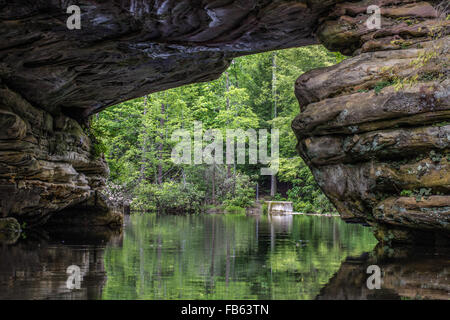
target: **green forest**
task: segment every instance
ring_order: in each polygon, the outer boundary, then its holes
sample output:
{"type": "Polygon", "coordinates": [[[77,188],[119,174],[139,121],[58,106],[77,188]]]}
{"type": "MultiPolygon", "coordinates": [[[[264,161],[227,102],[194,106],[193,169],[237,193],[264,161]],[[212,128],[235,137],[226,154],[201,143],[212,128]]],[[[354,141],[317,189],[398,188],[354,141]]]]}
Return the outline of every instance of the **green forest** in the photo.
{"type": "Polygon", "coordinates": [[[341,54],[329,52],[323,46],[310,46],[241,57],[233,60],[230,67],[218,80],[181,87],[156,93],[111,107],[95,116],[91,125],[92,134],[96,139],[96,153],[103,153],[110,168],[109,188],[111,193],[123,195],[131,204],[132,210],[143,211],[177,213],[187,212],[191,213],[200,212],[208,208],[219,207],[231,212],[240,210],[253,206],[258,191],[259,198],[292,201],[296,212],[316,213],[335,212],[334,208],[315,182],[311,172],[296,152],[296,139],[291,128],[291,122],[300,111],[299,105],[294,93],[293,85],[298,76],[312,69],[334,65],[345,59],[341,54]],[[171,138],[173,132],[178,129],[193,130],[194,121],[202,122],[203,130],[214,129],[279,129],[279,172],[272,176],[260,176],[261,164],[227,164],[177,165],[170,159],[175,143],[171,138]]]}

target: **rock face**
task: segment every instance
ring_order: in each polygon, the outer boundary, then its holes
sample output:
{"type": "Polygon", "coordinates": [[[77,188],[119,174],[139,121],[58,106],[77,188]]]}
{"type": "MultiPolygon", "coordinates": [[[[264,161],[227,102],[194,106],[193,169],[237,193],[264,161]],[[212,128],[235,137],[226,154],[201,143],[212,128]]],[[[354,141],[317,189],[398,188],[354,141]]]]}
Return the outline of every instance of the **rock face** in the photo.
{"type": "Polygon", "coordinates": [[[95,147],[88,135],[78,122],[62,114],[52,115],[44,110],[34,107],[20,96],[1,83],[0,88],[0,193],[1,198],[0,207],[2,217],[13,217],[30,225],[39,225],[47,222],[50,214],[75,205],[81,206],[85,203],[86,209],[95,208],[95,213],[89,217],[99,216],[100,212],[108,212],[108,218],[92,219],[86,219],[90,224],[97,225],[121,224],[121,218],[113,210],[108,208],[98,190],[103,187],[109,171],[104,159],[99,155],[95,155],[95,147]]]}
{"type": "Polygon", "coordinates": [[[312,71],[301,76],[296,83],[296,93],[303,112],[293,121],[292,127],[299,140],[298,151],[311,168],[318,183],[346,220],[369,223],[377,228],[376,235],[381,241],[411,242],[448,241],[450,232],[450,149],[449,50],[449,23],[446,13],[440,12],[436,5],[430,2],[403,1],[393,6],[393,1],[380,1],[382,18],[382,30],[368,30],[366,24],[365,1],[355,3],[340,3],[333,8],[319,28],[318,36],[329,48],[356,55],[336,66],[312,71]]]}
{"type": "Polygon", "coordinates": [[[97,224],[118,223],[120,216],[109,211],[100,193],[108,170],[90,138],[87,124],[89,116],[111,105],[157,91],[195,82],[211,80],[219,76],[236,56],[321,42],[330,49],[354,56],[336,66],[312,71],[298,78],[296,89],[302,112],[292,124],[299,141],[298,151],[313,171],[317,181],[346,220],[368,223],[376,227],[379,240],[405,242],[448,237],[450,212],[448,147],[449,139],[448,19],[439,1],[387,0],[346,2],[342,0],[181,0],[151,1],[147,0],[77,1],[81,11],[81,30],[68,30],[66,25],[68,1],[0,1],[0,188],[2,216],[42,224],[57,211],[55,218],[78,223],[96,215],[85,211],[100,212],[97,224]],[[382,29],[368,30],[367,7],[374,4],[381,7],[382,29]],[[71,207],[67,217],[59,211],[71,207]]]}
{"type": "Polygon", "coordinates": [[[213,80],[226,70],[233,58],[240,55],[317,43],[313,33],[319,14],[328,4],[315,0],[294,1],[290,0],[182,0],[152,1],[148,0],[76,1],[81,10],[81,30],[68,30],[66,23],[70,14],[65,13],[70,1],[50,0],[20,1],[0,1],[0,61],[0,76],[10,88],[18,92],[31,103],[51,113],[59,109],[76,118],[83,118],[111,105],[157,91],[195,82],[213,80]]]}

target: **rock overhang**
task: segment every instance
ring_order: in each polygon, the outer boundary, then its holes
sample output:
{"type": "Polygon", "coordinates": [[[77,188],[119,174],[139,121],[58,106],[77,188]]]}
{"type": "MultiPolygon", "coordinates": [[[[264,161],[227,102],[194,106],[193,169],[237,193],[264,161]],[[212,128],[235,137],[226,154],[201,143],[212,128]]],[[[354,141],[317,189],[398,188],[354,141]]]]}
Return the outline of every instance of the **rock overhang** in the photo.
{"type": "Polygon", "coordinates": [[[267,51],[307,45],[317,43],[314,33],[318,23],[319,13],[336,1],[242,0],[181,0],[153,1],[146,0],[76,1],[81,10],[81,30],[69,30],[66,25],[68,1],[17,1],[0,3],[0,36],[2,40],[0,47],[0,79],[34,105],[54,114],[62,110],[68,115],[77,118],[84,118],[114,104],[154,92],[192,83],[213,80],[225,71],[234,57],[267,51]]]}

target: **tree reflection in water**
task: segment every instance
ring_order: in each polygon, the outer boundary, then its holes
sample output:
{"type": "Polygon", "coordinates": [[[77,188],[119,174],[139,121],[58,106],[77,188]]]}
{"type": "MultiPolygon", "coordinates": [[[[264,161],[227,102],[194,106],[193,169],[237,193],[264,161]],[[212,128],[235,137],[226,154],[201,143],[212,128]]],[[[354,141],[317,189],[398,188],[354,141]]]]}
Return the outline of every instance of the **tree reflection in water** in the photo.
{"type": "Polygon", "coordinates": [[[427,248],[428,253],[416,250],[378,248],[369,228],[346,224],[338,218],[297,216],[279,217],[249,217],[242,215],[189,216],[160,216],[147,214],[133,216],[127,224],[123,236],[102,231],[70,233],[70,229],[37,236],[31,233],[14,245],[3,245],[0,250],[0,299],[369,299],[448,299],[450,261],[448,251],[427,248]],[[367,265],[378,264],[383,272],[382,290],[367,290],[367,265]],[[67,268],[70,264],[80,266],[83,276],[81,290],[70,291],[66,288],[67,268]]]}

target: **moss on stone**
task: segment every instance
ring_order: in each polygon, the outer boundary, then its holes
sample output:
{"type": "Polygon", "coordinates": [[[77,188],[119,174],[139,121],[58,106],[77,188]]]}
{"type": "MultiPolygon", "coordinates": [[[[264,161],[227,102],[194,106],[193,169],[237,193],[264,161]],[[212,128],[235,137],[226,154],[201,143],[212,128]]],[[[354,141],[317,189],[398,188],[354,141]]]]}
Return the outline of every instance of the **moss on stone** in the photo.
{"type": "Polygon", "coordinates": [[[0,218],[0,243],[14,243],[19,237],[21,232],[21,228],[19,223],[15,218],[9,217],[7,218],[0,218]]]}

